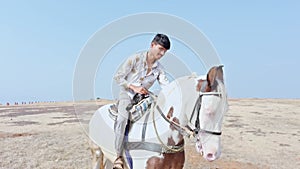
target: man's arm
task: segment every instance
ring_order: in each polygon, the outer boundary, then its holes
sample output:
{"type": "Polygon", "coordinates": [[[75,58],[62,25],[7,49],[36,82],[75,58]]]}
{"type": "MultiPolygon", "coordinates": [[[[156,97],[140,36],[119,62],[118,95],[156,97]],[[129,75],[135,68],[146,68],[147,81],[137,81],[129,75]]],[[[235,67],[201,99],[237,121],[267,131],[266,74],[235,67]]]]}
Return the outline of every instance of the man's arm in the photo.
{"type": "Polygon", "coordinates": [[[144,94],[148,94],[148,90],[141,86],[137,86],[130,84],[129,87],[129,89],[131,89],[136,93],[144,94]]]}
{"type": "Polygon", "coordinates": [[[126,79],[127,75],[132,71],[134,64],[134,58],[133,60],[131,56],[130,58],[129,58],[124,62],[116,73],[114,77],[114,79],[119,86],[123,86],[124,88],[128,89],[130,86],[129,82],[126,79]]]}

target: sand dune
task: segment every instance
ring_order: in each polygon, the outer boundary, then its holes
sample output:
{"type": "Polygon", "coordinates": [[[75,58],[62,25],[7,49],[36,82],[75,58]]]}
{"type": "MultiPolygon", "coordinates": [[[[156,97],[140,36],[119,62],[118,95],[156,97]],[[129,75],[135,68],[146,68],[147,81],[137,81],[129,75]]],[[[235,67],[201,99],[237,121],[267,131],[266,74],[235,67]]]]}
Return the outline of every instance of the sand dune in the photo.
{"type": "MultiPolygon", "coordinates": [[[[73,102],[53,103],[42,103],[29,105],[5,106],[0,106],[0,168],[6,169],[33,168],[61,168],[65,169],[72,168],[91,168],[91,154],[88,143],[87,126],[89,119],[96,109],[109,101],[92,101],[88,102],[81,102],[74,104],[73,102]]],[[[213,162],[208,162],[198,155],[194,149],[194,145],[193,140],[186,140],[186,169],[205,168],[241,168],[245,169],[260,168],[300,168],[300,99],[229,99],[229,110],[224,119],[223,127],[222,144],[223,149],[221,158],[213,162]]]]}

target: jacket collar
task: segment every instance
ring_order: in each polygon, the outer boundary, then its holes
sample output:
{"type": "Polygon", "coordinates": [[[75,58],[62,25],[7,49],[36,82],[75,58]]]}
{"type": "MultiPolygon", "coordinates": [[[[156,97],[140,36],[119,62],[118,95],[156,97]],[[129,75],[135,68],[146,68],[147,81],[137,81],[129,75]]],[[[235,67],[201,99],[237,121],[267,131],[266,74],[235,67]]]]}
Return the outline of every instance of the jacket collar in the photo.
{"type": "MultiPolygon", "coordinates": [[[[144,51],[146,52],[143,52],[142,57],[143,55],[143,62],[146,68],[148,68],[147,62],[146,58],[147,60],[147,57],[148,51],[144,51]]],[[[156,68],[158,65],[158,61],[157,60],[153,63],[152,68],[156,68]]]]}

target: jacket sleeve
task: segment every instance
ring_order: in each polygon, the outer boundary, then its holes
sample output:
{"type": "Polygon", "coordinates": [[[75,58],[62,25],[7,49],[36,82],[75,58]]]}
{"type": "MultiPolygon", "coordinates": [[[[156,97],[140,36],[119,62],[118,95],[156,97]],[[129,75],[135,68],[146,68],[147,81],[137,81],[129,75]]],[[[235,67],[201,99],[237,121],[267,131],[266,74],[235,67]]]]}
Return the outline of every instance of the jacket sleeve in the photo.
{"type": "Polygon", "coordinates": [[[114,79],[119,86],[122,86],[127,89],[128,88],[130,84],[127,80],[127,77],[128,75],[132,70],[135,63],[134,64],[135,59],[134,61],[133,57],[129,57],[120,67],[116,73],[114,77],[114,79]]]}

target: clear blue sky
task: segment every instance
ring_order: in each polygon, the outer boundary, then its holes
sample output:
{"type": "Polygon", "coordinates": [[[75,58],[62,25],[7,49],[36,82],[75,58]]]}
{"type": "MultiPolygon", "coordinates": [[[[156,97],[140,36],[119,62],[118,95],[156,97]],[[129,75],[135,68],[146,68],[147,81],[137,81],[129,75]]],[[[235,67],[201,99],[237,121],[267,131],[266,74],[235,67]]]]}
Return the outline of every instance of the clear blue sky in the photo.
{"type": "MultiPolygon", "coordinates": [[[[28,101],[54,101],[73,100],[72,91],[72,81],[76,62],[81,50],[92,35],[97,31],[113,21],[125,16],[145,12],[159,12],[177,16],[191,23],[204,33],[214,46],[225,68],[227,90],[230,98],[300,98],[300,74],[300,49],[300,1],[278,1],[274,0],[258,1],[195,1],[170,0],[136,1],[75,1],[71,0],[59,1],[40,1],[36,0],[20,1],[11,0],[0,3],[0,71],[1,75],[0,92],[0,103],[28,101]]],[[[95,89],[97,97],[110,97],[99,89],[95,89]]],[[[147,41],[144,49],[148,47],[147,41]]]]}

